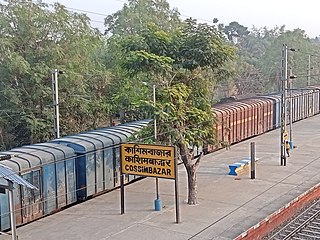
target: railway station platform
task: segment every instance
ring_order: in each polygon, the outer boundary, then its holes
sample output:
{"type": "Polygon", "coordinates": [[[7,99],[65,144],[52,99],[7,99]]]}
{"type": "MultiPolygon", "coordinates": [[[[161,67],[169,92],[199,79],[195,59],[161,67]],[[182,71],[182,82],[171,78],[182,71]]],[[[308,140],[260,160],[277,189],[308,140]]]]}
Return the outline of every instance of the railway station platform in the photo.
{"type": "MultiPolygon", "coordinates": [[[[183,165],[179,165],[180,216],[181,220],[180,224],[175,223],[175,212],[174,181],[166,179],[159,179],[159,190],[162,203],[162,211],[154,211],[155,187],[155,178],[146,178],[125,187],[125,215],[120,215],[120,190],[118,189],[97,197],[21,227],[17,229],[19,240],[71,240],[75,239],[92,240],[112,239],[113,240],[143,239],[165,240],[169,239],[178,240],[192,239],[197,240],[220,239],[225,240],[234,238],[256,224],[320,182],[320,115],[293,124],[293,142],[298,147],[292,150],[286,166],[280,166],[280,130],[275,130],[232,146],[230,150],[223,149],[211,154],[204,156],[197,173],[198,193],[198,205],[191,206],[186,204],[187,194],[187,176],[183,165]],[[250,179],[250,171],[239,176],[229,176],[229,165],[250,155],[250,142],[256,142],[256,155],[258,159],[256,167],[256,179],[250,179]]],[[[0,239],[10,239],[9,236],[0,235],[0,239]]]]}

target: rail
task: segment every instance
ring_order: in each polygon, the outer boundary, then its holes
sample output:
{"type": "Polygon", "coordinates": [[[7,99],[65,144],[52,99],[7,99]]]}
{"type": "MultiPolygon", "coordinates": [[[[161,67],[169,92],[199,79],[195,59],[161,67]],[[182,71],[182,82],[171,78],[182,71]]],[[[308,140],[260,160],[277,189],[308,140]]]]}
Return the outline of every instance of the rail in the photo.
{"type": "Polygon", "coordinates": [[[307,208],[301,213],[291,220],[284,226],[282,227],[275,233],[267,239],[277,240],[296,239],[320,239],[320,198],[317,201],[307,208]]]}

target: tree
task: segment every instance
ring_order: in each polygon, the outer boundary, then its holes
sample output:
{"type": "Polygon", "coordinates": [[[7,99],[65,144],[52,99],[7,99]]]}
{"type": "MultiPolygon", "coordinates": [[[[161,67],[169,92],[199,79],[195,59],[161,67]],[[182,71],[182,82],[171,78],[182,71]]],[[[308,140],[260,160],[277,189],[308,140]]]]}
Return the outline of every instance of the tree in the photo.
{"type": "MultiPolygon", "coordinates": [[[[281,50],[284,43],[287,44],[289,49],[292,48],[296,50],[295,53],[289,50],[288,55],[288,69],[292,69],[294,75],[299,76],[294,80],[293,87],[303,87],[307,85],[308,55],[313,54],[319,52],[319,45],[315,45],[306,35],[304,31],[300,29],[296,29],[292,31],[285,31],[278,36],[277,38],[273,38],[262,57],[260,62],[259,62],[258,66],[265,75],[269,77],[269,86],[275,90],[279,90],[279,81],[280,77],[279,64],[281,61],[281,50]]],[[[318,68],[317,61],[313,61],[311,68],[312,67],[318,68]]]]}
{"type": "Polygon", "coordinates": [[[149,25],[147,29],[139,35],[140,41],[132,41],[132,37],[127,37],[126,43],[123,47],[123,66],[130,75],[138,76],[148,73],[148,80],[157,85],[157,104],[156,109],[158,128],[158,140],[162,143],[176,145],[188,173],[188,204],[197,204],[197,190],[196,171],[200,163],[202,155],[195,157],[194,147],[198,147],[215,141],[214,128],[214,121],[211,111],[211,94],[214,83],[224,77],[223,65],[233,57],[234,49],[226,44],[221,35],[215,27],[204,24],[199,24],[194,20],[188,19],[174,32],[165,32],[155,25],[149,25]],[[205,73],[209,71],[212,73],[209,79],[205,73]]]}
{"type": "MultiPolygon", "coordinates": [[[[237,69],[236,74],[232,77],[227,86],[229,91],[234,95],[249,93],[253,94],[262,93],[267,93],[279,90],[280,74],[281,48],[283,44],[287,43],[290,48],[300,49],[300,52],[289,52],[289,62],[288,67],[292,68],[294,75],[300,75],[294,82],[294,87],[305,86],[306,82],[308,54],[317,53],[320,45],[308,38],[303,30],[297,29],[290,31],[285,30],[285,26],[277,27],[270,29],[264,27],[259,29],[254,28],[250,31],[245,27],[236,22],[232,22],[226,26],[219,24],[219,28],[227,35],[229,41],[234,43],[238,51],[237,69]]],[[[315,60],[311,63],[312,75],[316,75],[317,63],[315,60]]],[[[315,78],[310,82],[316,82],[315,78]]]]}
{"type": "Polygon", "coordinates": [[[143,106],[146,98],[150,96],[150,90],[152,83],[148,80],[150,76],[147,72],[137,74],[133,74],[133,68],[123,68],[123,64],[126,64],[121,53],[123,47],[127,53],[136,48],[142,50],[139,56],[131,56],[133,65],[135,64],[133,58],[137,57],[141,59],[145,57],[143,51],[146,47],[141,39],[141,34],[145,34],[148,25],[157,25],[161,30],[172,31],[180,24],[179,14],[176,9],[171,9],[166,0],[129,0],[122,9],[115,13],[106,17],[105,21],[106,31],[109,37],[105,57],[105,64],[112,73],[116,80],[112,82],[111,88],[108,89],[108,94],[113,97],[107,101],[111,107],[113,115],[119,114],[122,122],[136,119],[143,115],[148,116],[152,108],[143,106]],[[149,90],[142,82],[149,84],[149,90]]]}
{"type": "Polygon", "coordinates": [[[176,9],[170,9],[169,3],[165,0],[128,0],[128,4],[124,4],[123,8],[114,14],[110,15],[105,18],[106,33],[110,33],[114,35],[130,35],[139,33],[146,29],[147,25],[151,23],[156,23],[163,30],[169,31],[175,29],[180,22],[179,15],[180,15],[176,9]]]}
{"type": "Polygon", "coordinates": [[[228,40],[233,42],[237,42],[237,39],[241,39],[239,40],[246,38],[249,34],[251,32],[249,32],[247,27],[245,27],[237,22],[236,21],[232,21],[234,22],[229,23],[229,25],[224,26],[223,30],[224,32],[227,36],[228,40]]]}
{"type": "Polygon", "coordinates": [[[64,75],[59,76],[59,92],[61,115],[61,128],[63,134],[81,131],[98,125],[100,121],[104,121],[108,108],[104,103],[104,97],[105,87],[109,80],[109,76],[101,63],[99,49],[103,48],[103,39],[100,33],[90,27],[89,20],[85,15],[68,12],[64,6],[56,4],[51,8],[46,4],[40,1],[36,3],[30,0],[6,0],[4,4],[0,4],[0,86],[2,98],[0,102],[0,130],[2,141],[1,148],[5,149],[16,146],[49,140],[53,137],[53,120],[51,82],[51,72],[54,67],[65,71],[64,75]]]}

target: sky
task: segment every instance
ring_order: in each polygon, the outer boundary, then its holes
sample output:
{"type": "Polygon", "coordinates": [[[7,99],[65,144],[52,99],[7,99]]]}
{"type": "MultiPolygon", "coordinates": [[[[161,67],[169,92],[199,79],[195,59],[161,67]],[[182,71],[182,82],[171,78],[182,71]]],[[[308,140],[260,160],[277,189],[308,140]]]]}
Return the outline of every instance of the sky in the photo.
{"type": "MultiPolygon", "coordinates": [[[[233,21],[236,21],[240,24],[250,29],[254,26],[258,28],[266,26],[269,29],[279,26],[285,25],[287,30],[292,30],[298,28],[305,30],[308,37],[315,37],[320,35],[320,30],[319,26],[320,20],[320,0],[308,0],[304,1],[300,0],[167,0],[172,8],[175,6],[183,17],[192,17],[201,20],[205,20],[209,23],[215,18],[219,19],[219,23],[228,24],[233,21]]],[[[111,14],[121,9],[126,0],[120,0],[43,0],[43,2],[50,3],[59,2],[69,8],[77,9],[85,11],[98,13],[100,14],[87,14],[92,21],[92,26],[97,27],[103,31],[103,23],[105,16],[111,14]]]]}

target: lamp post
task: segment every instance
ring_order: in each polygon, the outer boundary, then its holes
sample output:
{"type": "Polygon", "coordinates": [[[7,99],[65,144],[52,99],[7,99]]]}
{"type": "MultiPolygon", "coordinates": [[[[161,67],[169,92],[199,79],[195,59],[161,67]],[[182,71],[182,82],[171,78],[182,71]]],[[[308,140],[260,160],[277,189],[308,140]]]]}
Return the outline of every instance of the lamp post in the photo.
{"type": "Polygon", "coordinates": [[[56,69],[55,69],[53,70],[52,71],[52,89],[53,97],[54,115],[54,134],[55,138],[59,138],[60,136],[59,117],[59,107],[58,88],[58,74],[63,74],[64,72],[60,70],[56,69]]]}
{"type": "MultiPolygon", "coordinates": [[[[159,193],[159,181],[157,177],[156,178],[156,199],[154,201],[155,210],[158,211],[160,211],[162,207],[162,204],[159,193]]],[[[157,141],[157,126],[156,115],[154,111],[154,138],[155,144],[157,141]]],[[[152,87],[153,93],[153,103],[154,109],[156,106],[156,86],[154,83],[152,87]]],[[[142,82],[144,86],[145,85],[148,86],[148,83],[146,82],[142,82]]]]}
{"type": "MultiPolygon", "coordinates": [[[[156,178],[156,199],[154,200],[155,208],[156,211],[160,211],[162,207],[162,203],[159,194],[159,181],[157,177],[156,178]]],[[[157,141],[157,126],[156,115],[154,112],[154,136],[155,144],[157,141]]],[[[153,99],[154,109],[156,106],[156,86],[157,85],[153,84],[153,99]]]]}
{"type": "MultiPolygon", "coordinates": [[[[154,137],[156,143],[157,140],[157,127],[156,120],[156,116],[154,113],[154,137]]],[[[156,86],[154,83],[153,88],[153,102],[155,108],[156,106],[156,86]]]]}

